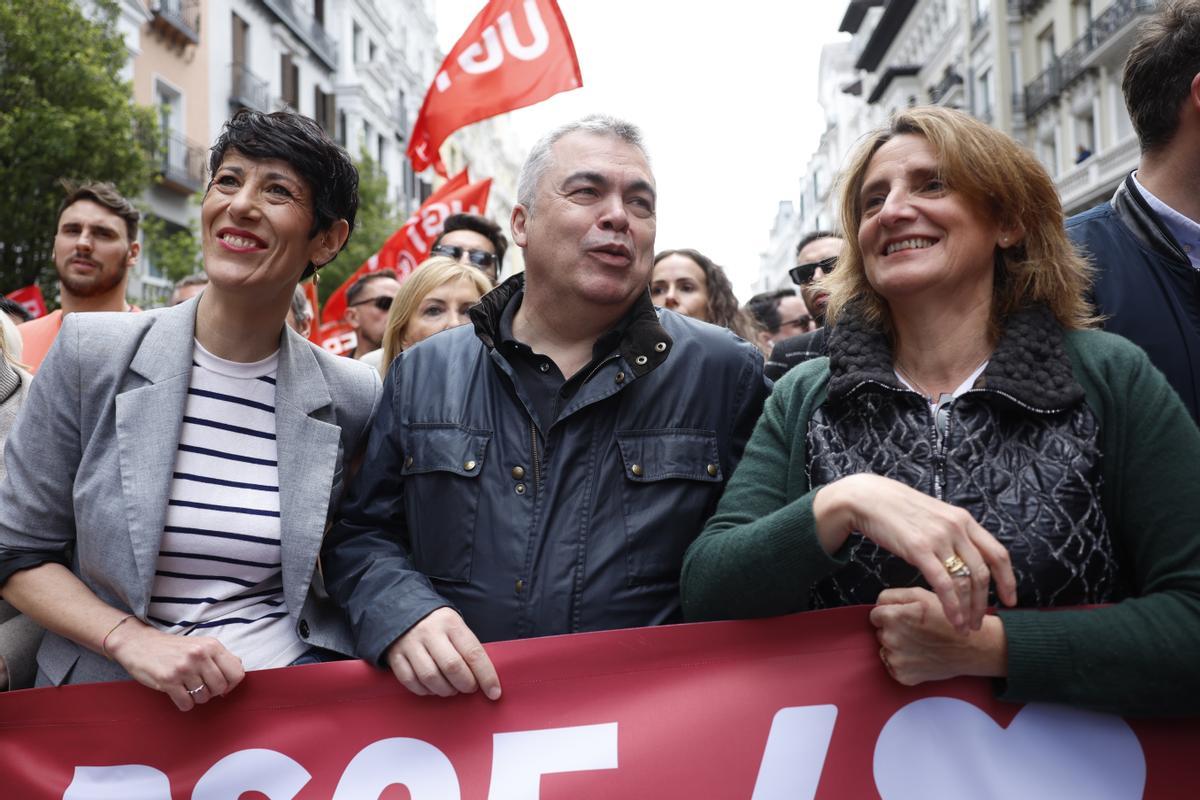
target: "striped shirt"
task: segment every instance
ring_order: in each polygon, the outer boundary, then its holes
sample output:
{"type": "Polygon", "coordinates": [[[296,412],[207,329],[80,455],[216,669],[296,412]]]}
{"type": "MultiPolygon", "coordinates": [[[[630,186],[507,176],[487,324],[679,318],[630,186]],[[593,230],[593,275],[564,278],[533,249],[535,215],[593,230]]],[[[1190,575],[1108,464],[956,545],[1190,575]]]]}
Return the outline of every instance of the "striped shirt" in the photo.
{"type": "Polygon", "coordinates": [[[170,634],[215,636],[250,670],[288,665],[308,648],[295,634],[288,617],[282,582],[280,511],[275,422],[275,378],[278,354],[256,363],[230,362],[210,354],[197,342],[170,490],[167,511],[148,614],[151,623],[170,634]]]}

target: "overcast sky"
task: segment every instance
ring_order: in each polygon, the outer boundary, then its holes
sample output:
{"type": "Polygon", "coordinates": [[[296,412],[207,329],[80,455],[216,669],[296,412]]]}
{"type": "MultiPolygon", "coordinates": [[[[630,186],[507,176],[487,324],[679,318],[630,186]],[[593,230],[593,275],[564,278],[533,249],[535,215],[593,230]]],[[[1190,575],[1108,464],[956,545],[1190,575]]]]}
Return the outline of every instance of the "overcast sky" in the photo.
{"type": "MultiPolygon", "coordinates": [[[[727,268],[740,301],[746,301],[780,200],[797,199],[799,179],[823,129],[823,115],[816,99],[818,59],[822,44],[846,38],[836,30],[847,5],[845,0],[558,0],[579,56],[583,87],[509,114],[524,147],[555,125],[594,112],[612,113],[640,125],[646,137],[659,192],[657,249],[694,247],[727,268]]],[[[434,0],[440,48],[447,53],[485,4],[484,0],[434,0]]]]}

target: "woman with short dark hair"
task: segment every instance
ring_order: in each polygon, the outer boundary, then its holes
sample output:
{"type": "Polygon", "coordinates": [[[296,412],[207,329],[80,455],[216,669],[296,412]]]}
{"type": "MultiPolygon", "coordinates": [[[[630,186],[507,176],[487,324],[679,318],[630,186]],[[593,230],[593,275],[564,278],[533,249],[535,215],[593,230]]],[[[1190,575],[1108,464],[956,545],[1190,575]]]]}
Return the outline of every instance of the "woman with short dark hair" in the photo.
{"type": "Polygon", "coordinates": [[[1035,158],[1012,139],[959,111],[914,107],[866,139],[845,169],[841,212],[847,247],[829,277],[829,356],[804,363],[780,379],[716,513],[686,555],[682,583],[685,614],[694,619],[766,615],[852,604],[871,604],[884,669],[907,685],[962,675],[990,676],[1003,700],[1064,702],[1126,714],[1196,714],[1200,706],[1200,509],[1194,485],[1200,468],[1200,435],[1180,401],[1142,351],[1120,337],[1087,328],[1095,321],[1085,299],[1090,271],[1068,242],[1055,184],[1035,158]],[[1056,606],[1099,606],[1045,613],[1056,606]],[[995,598],[1010,608],[992,612],[995,598]]]}
{"type": "Polygon", "coordinates": [[[131,678],[167,694],[182,711],[233,690],[246,671],[333,658],[352,652],[345,616],[325,598],[315,561],[332,506],[338,500],[350,458],[357,452],[377,401],[380,380],[374,370],[316,347],[285,325],[297,282],[330,261],[346,243],[357,209],[357,173],[349,158],[312,120],[296,114],[242,111],[227,123],[210,156],[211,178],[201,205],[201,232],[208,287],[196,300],[142,314],[70,314],[31,389],[29,401],[10,438],[7,479],[0,488],[0,585],[5,599],[48,628],[39,656],[38,686],[131,678]]]}

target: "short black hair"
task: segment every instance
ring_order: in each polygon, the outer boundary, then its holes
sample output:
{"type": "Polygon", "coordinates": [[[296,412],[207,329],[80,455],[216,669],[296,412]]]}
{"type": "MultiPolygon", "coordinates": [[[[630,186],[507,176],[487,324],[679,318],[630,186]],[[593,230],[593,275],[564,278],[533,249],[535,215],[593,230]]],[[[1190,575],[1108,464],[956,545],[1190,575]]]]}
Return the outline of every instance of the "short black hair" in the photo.
{"type": "Polygon", "coordinates": [[[482,216],[464,213],[450,215],[446,219],[442,231],[434,241],[432,247],[437,247],[445,235],[457,230],[468,230],[482,235],[491,242],[495,251],[497,266],[496,274],[500,275],[504,255],[508,246],[507,240],[498,224],[482,216]]]}
{"type": "MultiPolygon", "coordinates": [[[[218,171],[228,150],[234,150],[250,158],[282,160],[293,168],[306,183],[313,197],[314,221],[309,239],[328,229],[339,220],[345,220],[353,232],[359,199],[358,194],[359,177],[357,170],[347,152],[330,139],[320,126],[311,118],[291,112],[264,113],[242,108],[227,122],[210,152],[209,167],[211,176],[218,171]]],[[[300,279],[308,278],[317,267],[310,262],[300,279]]],[[[342,248],[349,242],[349,234],[342,248]]]]}
{"type": "Polygon", "coordinates": [[[783,298],[796,296],[796,290],[789,288],[784,288],[775,291],[756,294],[746,303],[746,308],[754,317],[769,333],[774,334],[778,333],[783,321],[779,311],[780,302],[783,298]]]}
{"type": "Polygon", "coordinates": [[[129,244],[137,241],[140,213],[130,200],[124,197],[111,182],[91,182],[79,184],[64,180],[61,184],[67,193],[58,210],[58,217],[62,216],[63,212],[72,205],[84,200],[93,202],[105,208],[124,221],[129,244]]]}
{"type": "Polygon", "coordinates": [[[389,278],[394,280],[398,280],[397,273],[390,269],[382,269],[375,271],[369,272],[363,275],[354,282],[347,290],[345,294],[345,299],[348,306],[353,305],[359,296],[369,283],[380,279],[389,278]]]}
{"type": "Polygon", "coordinates": [[[1181,106],[1189,94],[1192,81],[1200,71],[1200,0],[1170,0],[1161,4],[1157,11],[1142,22],[1125,64],[1122,85],[1125,101],[1143,152],[1152,151],[1168,144],[1174,136],[1178,127],[1181,106]]]}
{"type": "Polygon", "coordinates": [[[817,230],[802,237],[796,248],[795,254],[798,256],[801,251],[808,245],[817,240],[827,238],[843,239],[844,237],[834,232],[817,230]]]}

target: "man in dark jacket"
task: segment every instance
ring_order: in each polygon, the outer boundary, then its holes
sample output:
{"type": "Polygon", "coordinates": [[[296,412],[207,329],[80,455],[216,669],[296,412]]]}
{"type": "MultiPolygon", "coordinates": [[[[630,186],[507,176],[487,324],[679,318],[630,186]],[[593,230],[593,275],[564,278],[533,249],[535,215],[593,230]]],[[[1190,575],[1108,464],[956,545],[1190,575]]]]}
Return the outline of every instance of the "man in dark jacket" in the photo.
{"type": "Polygon", "coordinates": [[[679,621],[678,580],[684,551],[704,526],[740,456],[768,391],[757,351],[727,331],[652,306],[647,289],[656,229],[656,188],[637,128],[609,117],[590,117],[555,130],[534,147],[522,171],[511,226],[514,240],[525,252],[526,272],[506,280],[471,311],[473,324],[439,333],[406,352],[392,365],[363,464],[323,550],[323,572],[330,594],[348,610],[361,657],[390,667],[401,682],[416,694],[448,695],[480,688],[493,700],[501,692],[497,676],[479,642],[679,621]]]}
{"type": "Polygon", "coordinates": [[[817,280],[832,271],[843,245],[843,238],[833,232],[817,231],[804,236],[797,246],[796,257],[797,266],[790,270],[791,279],[800,287],[801,295],[819,327],[815,330],[778,341],[772,351],[765,367],[767,377],[775,382],[793,367],[810,359],[827,354],[827,332],[824,327],[828,293],[818,287],[817,280]]]}
{"type": "Polygon", "coordinates": [[[1094,299],[1098,312],[1108,317],[1104,326],[1141,346],[1185,402],[1193,418],[1200,425],[1200,0],[1178,0],[1165,4],[1143,24],[1125,65],[1122,91],[1143,151],[1136,171],[1125,178],[1110,201],[1069,219],[1067,226],[1071,238],[1092,258],[1097,268],[1094,299]]]}

